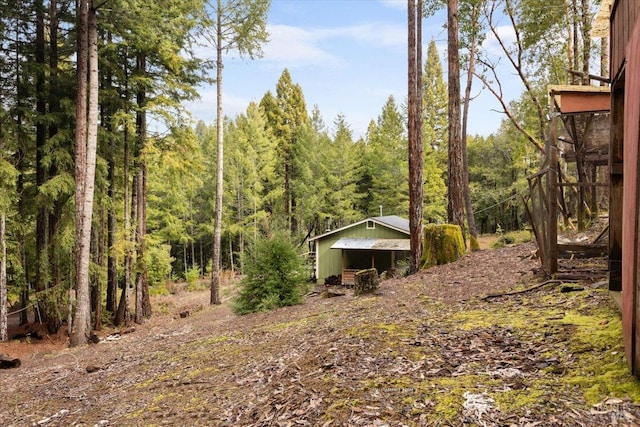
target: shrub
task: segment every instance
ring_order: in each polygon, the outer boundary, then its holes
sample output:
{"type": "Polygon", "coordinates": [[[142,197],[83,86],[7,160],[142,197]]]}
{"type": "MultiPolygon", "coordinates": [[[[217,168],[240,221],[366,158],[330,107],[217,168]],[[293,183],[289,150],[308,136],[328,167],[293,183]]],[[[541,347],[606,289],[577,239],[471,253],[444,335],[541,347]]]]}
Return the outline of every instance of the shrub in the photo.
{"type": "Polygon", "coordinates": [[[240,285],[239,294],[234,300],[232,308],[236,314],[245,314],[258,311],[265,311],[285,306],[300,304],[307,290],[302,259],[296,251],[292,243],[284,235],[277,235],[270,238],[258,240],[244,257],[244,267],[245,275],[240,285]]]}
{"type": "Polygon", "coordinates": [[[173,259],[170,254],[171,246],[166,244],[162,244],[156,245],[150,244],[147,248],[146,257],[148,273],[148,278],[150,286],[162,285],[171,273],[173,259]]]}
{"type": "Polygon", "coordinates": [[[184,275],[185,279],[188,284],[189,291],[190,290],[196,290],[200,276],[200,267],[196,265],[194,265],[187,270],[184,275]]]}

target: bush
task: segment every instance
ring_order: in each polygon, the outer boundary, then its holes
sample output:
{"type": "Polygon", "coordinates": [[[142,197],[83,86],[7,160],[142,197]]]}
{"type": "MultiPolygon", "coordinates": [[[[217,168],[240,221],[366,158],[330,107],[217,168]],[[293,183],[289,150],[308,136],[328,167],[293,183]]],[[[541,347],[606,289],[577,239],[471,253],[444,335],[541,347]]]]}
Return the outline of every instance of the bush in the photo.
{"type": "Polygon", "coordinates": [[[200,278],[200,266],[194,265],[187,270],[184,275],[186,281],[188,285],[189,290],[196,290],[198,286],[198,282],[200,278]]]}
{"type": "Polygon", "coordinates": [[[265,311],[280,307],[298,304],[302,303],[303,297],[307,290],[302,259],[296,251],[292,243],[284,235],[277,235],[267,239],[258,240],[244,258],[244,264],[245,276],[240,284],[239,295],[234,300],[232,307],[235,314],[245,314],[258,311],[265,311]]]}
{"type": "Polygon", "coordinates": [[[173,259],[170,254],[171,246],[166,244],[161,244],[157,245],[149,244],[147,247],[146,257],[148,274],[148,278],[150,286],[162,285],[171,273],[173,259]]]}

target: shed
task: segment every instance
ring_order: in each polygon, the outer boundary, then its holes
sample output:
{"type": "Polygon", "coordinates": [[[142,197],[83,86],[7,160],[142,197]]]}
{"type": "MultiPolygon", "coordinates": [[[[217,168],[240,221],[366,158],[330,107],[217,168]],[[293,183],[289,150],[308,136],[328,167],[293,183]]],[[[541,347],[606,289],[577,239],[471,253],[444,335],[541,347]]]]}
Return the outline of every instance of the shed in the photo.
{"type": "Polygon", "coordinates": [[[341,275],[343,284],[353,284],[354,272],[369,268],[376,268],[378,273],[397,268],[397,262],[408,258],[410,247],[408,219],[393,215],[368,218],[347,226],[326,232],[310,239],[312,250],[315,254],[315,277],[322,282],[328,277],[341,275]]]}

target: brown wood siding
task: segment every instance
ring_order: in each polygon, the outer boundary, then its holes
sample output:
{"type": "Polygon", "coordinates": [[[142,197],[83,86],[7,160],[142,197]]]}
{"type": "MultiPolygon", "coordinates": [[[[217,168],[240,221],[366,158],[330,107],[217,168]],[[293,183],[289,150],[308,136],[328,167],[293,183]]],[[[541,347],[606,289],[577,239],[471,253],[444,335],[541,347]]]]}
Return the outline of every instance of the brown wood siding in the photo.
{"type": "Polygon", "coordinates": [[[611,30],[611,56],[610,73],[611,77],[615,79],[620,73],[625,60],[625,52],[633,26],[640,14],[640,1],[636,0],[617,0],[613,6],[610,20],[611,30]]]}
{"type": "Polygon", "coordinates": [[[635,26],[626,51],[627,63],[625,75],[624,132],[624,169],[623,228],[622,275],[623,319],[623,332],[627,357],[634,375],[638,375],[640,371],[640,355],[638,349],[640,341],[640,329],[637,324],[640,319],[638,297],[638,259],[640,255],[638,235],[640,196],[638,182],[640,166],[640,158],[638,154],[638,147],[640,140],[640,24],[635,26]]]}
{"type": "Polygon", "coordinates": [[[577,92],[573,93],[567,93],[562,95],[562,103],[560,107],[560,112],[564,114],[590,112],[609,111],[611,106],[610,94],[606,92],[585,93],[581,92],[577,92]]]}

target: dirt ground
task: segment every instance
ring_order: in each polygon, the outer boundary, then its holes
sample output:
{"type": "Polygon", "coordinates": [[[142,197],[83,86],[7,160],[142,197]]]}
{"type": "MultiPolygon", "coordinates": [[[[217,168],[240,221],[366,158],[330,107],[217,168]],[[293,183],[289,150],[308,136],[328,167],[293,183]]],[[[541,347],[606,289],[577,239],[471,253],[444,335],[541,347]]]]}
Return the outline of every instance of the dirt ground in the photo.
{"type": "Polygon", "coordinates": [[[412,276],[383,282],[377,295],[354,298],[348,289],[343,297],[323,298],[316,292],[302,305],[237,318],[226,304],[215,307],[208,306],[208,292],[186,292],[154,299],[154,318],[130,329],[100,331],[101,343],[69,349],[63,335],[0,344],[0,352],[23,360],[19,368],[0,371],[0,426],[54,425],[121,426],[181,425],[230,426],[310,426],[547,425],[636,425],[640,417],[640,384],[628,375],[621,338],[619,316],[605,289],[596,283],[548,283],[525,292],[499,296],[487,296],[542,283],[532,244],[470,253],[455,263],[436,267],[412,276]]]}

